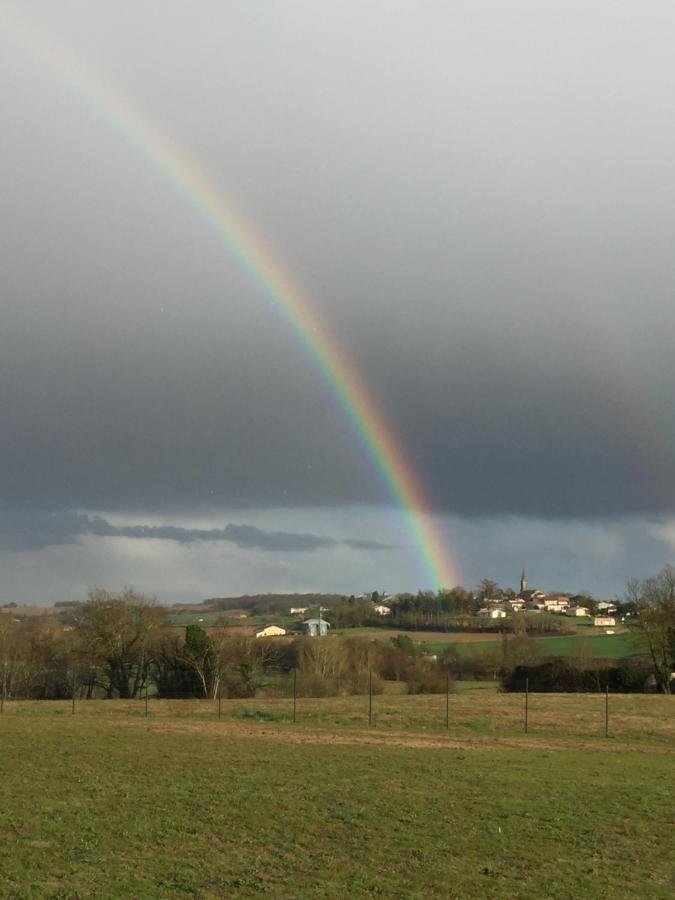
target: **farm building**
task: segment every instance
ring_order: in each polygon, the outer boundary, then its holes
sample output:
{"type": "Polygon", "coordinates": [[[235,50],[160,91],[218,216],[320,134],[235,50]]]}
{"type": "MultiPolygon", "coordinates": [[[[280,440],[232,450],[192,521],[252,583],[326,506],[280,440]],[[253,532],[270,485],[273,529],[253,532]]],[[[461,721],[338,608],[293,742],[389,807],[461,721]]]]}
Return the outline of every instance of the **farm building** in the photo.
{"type": "Polygon", "coordinates": [[[391,610],[388,606],[381,604],[375,604],[373,607],[373,611],[378,615],[382,616],[391,614],[391,610]]]}
{"type": "Polygon", "coordinates": [[[578,606],[569,606],[566,611],[565,614],[569,616],[588,616],[590,615],[589,611],[586,607],[578,606]]]}
{"type": "Polygon", "coordinates": [[[329,623],[323,619],[312,618],[304,621],[301,624],[301,629],[304,634],[311,636],[326,636],[330,627],[329,623]]]}
{"type": "Polygon", "coordinates": [[[255,633],[256,638],[282,636],[287,634],[285,629],[275,625],[269,625],[255,633]]]}
{"type": "Polygon", "coordinates": [[[487,617],[495,619],[500,618],[505,618],[507,614],[503,609],[494,608],[490,609],[488,608],[484,608],[478,611],[477,615],[483,617],[487,617]]]}
{"type": "Polygon", "coordinates": [[[608,616],[595,616],[593,620],[593,625],[601,627],[613,627],[616,625],[616,621],[614,617],[608,616]]]}
{"type": "Polygon", "coordinates": [[[303,615],[307,613],[309,609],[308,607],[290,607],[290,615],[303,615]]]}

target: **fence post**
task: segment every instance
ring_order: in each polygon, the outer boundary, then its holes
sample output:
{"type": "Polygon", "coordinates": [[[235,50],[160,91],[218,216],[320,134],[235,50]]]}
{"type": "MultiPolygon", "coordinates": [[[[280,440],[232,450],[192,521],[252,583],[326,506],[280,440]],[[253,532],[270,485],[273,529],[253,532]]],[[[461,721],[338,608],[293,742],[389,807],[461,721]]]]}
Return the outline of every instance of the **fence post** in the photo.
{"type": "Polygon", "coordinates": [[[72,697],[72,715],[74,716],[76,711],[75,707],[76,699],[75,701],[76,685],[76,676],[73,670],[72,679],[72,691],[71,689],[72,697]]]}
{"type": "Polygon", "coordinates": [[[293,668],[293,707],[292,720],[294,724],[296,721],[297,693],[297,668],[293,668]]]}
{"type": "Polygon", "coordinates": [[[369,728],[372,724],[372,669],[369,669],[369,699],[368,716],[368,720],[369,728]]]}
{"type": "Polygon", "coordinates": [[[222,692],[221,688],[220,677],[219,676],[218,689],[218,720],[221,721],[222,717],[222,692]]]}
{"type": "Polygon", "coordinates": [[[449,729],[449,672],[446,672],[446,710],[445,723],[446,729],[449,729]]]}
{"type": "Polygon", "coordinates": [[[525,682],[525,723],[524,721],[525,729],[524,727],[525,733],[528,733],[528,711],[529,691],[529,677],[526,677],[525,682]]]}
{"type": "Polygon", "coordinates": [[[148,669],[146,665],[145,672],[145,717],[148,718],[148,669]]]}
{"type": "Polygon", "coordinates": [[[609,736],[609,681],[606,682],[605,701],[605,737],[608,738],[609,736]]]}

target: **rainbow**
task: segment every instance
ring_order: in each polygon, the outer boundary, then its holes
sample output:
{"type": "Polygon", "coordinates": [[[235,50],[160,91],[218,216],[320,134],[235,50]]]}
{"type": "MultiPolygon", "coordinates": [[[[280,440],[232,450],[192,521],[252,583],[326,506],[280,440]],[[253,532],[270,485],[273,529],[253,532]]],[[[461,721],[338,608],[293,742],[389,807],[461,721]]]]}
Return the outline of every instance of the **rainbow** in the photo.
{"type": "Polygon", "coordinates": [[[259,234],[196,162],[128,99],[106,85],[66,48],[36,29],[35,25],[4,10],[0,14],[0,32],[14,41],[21,51],[28,52],[86,100],[107,123],[180,195],[255,283],[268,302],[287,323],[307,352],[341,406],[376,468],[389,494],[401,512],[425,573],[434,588],[449,587],[458,582],[457,571],[439,526],[435,521],[422,481],[386,421],[374,398],[345,351],[327,330],[317,314],[309,298],[259,234]]]}

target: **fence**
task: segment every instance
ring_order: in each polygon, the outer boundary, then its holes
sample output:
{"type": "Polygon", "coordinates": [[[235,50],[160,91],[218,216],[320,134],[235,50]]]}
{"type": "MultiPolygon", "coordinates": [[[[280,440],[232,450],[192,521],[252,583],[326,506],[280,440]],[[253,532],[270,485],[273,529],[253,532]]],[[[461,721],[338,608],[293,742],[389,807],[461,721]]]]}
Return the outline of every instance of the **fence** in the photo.
{"type": "Polygon", "coordinates": [[[453,736],[578,735],[641,741],[675,742],[675,708],[671,695],[612,694],[607,688],[599,693],[559,694],[531,693],[526,679],[521,693],[500,693],[493,684],[476,682],[455,683],[446,675],[444,689],[437,693],[408,694],[402,682],[383,682],[370,671],[356,678],[311,676],[298,670],[257,673],[252,680],[251,674],[233,670],[224,672],[209,697],[186,696],[161,699],[147,677],[135,698],[102,699],[91,696],[92,678],[73,673],[70,682],[70,696],[50,701],[0,698],[0,712],[4,715],[65,715],[91,718],[131,716],[151,719],[196,719],[214,722],[274,723],[280,726],[343,729],[370,729],[445,733],[453,736]]]}

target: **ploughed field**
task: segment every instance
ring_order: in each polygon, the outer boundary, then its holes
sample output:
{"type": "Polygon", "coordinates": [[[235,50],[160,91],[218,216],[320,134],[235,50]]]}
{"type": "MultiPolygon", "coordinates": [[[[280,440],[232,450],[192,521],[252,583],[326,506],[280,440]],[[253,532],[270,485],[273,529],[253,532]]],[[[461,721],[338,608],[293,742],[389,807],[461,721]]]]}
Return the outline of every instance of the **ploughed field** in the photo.
{"type": "Polygon", "coordinates": [[[610,696],[610,737],[604,737],[604,696],[530,694],[528,732],[524,734],[524,698],[478,686],[450,695],[448,729],[444,696],[373,696],[372,725],[368,728],[368,697],[298,699],[294,724],[290,699],[223,700],[219,719],[217,702],[150,700],[146,719],[144,701],[80,701],[73,710],[64,702],[8,702],[0,719],[0,897],[338,897],[351,896],[484,898],[673,897],[675,884],[675,699],[651,695],[610,696]]]}

